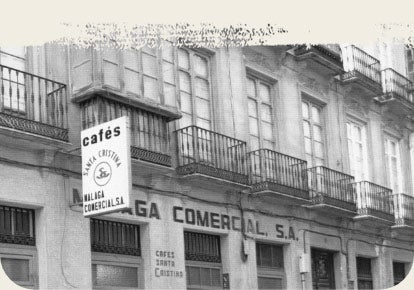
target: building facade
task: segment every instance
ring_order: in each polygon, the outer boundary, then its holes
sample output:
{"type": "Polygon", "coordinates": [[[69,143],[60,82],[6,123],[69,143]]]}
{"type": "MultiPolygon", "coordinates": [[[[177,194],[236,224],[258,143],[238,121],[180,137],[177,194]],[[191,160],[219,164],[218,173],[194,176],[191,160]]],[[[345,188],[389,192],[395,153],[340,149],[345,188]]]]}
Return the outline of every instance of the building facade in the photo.
{"type": "Polygon", "coordinates": [[[13,281],[25,287],[47,289],[73,288],[218,289],[378,289],[391,287],[403,280],[412,266],[414,253],[414,140],[413,51],[399,43],[379,43],[363,46],[348,45],[278,46],[208,49],[178,48],[163,40],[161,47],[124,50],[113,48],[82,48],[52,44],[36,47],[14,48],[0,47],[0,257],[4,270],[13,281]],[[129,210],[85,219],[82,212],[82,172],[79,131],[121,116],[129,116],[131,128],[132,197],[134,206],[129,210]]]}

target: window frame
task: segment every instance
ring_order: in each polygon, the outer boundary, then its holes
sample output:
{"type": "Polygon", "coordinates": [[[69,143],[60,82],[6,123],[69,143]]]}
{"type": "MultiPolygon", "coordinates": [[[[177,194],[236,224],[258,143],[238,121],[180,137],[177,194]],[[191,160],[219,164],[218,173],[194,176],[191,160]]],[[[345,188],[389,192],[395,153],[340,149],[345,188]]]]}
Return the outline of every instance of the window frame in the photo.
{"type": "Polygon", "coordinates": [[[214,263],[198,261],[189,260],[185,260],[186,283],[187,290],[188,289],[223,289],[222,286],[222,280],[223,270],[222,263],[214,263]],[[188,279],[187,266],[192,267],[204,268],[209,269],[218,269],[220,273],[219,272],[220,282],[220,286],[215,287],[215,286],[198,285],[194,285],[188,284],[188,279]]]}
{"type": "Polygon", "coordinates": [[[184,241],[184,260],[186,276],[186,285],[187,289],[222,289],[222,285],[223,281],[222,282],[223,268],[223,261],[221,253],[222,253],[222,236],[217,234],[197,231],[194,231],[190,229],[184,229],[183,233],[184,241]],[[194,260],[186,259],[186,248],[187,242],[185,233],[199,234],[202,236],[210,236],[218,238],[218,254],[221,262],[210,262],[198,260],[194,260]],[[189,277],[189,273],[187,273],[187,266],[192,267],[204,268],[213,269],[218,269],[219,271],[220,282],[220,286],[193,285],[188,285],[189,277]]]}
{"type": "Polygon", "coordinates": [[[250,126],[250,119],[251,117],[248,111],[249,133],[249,144],[251,151],[266,148],[270,150],[276,150],[276,135],[275,130],[276,126],[275,109],[275,97],[274,82],[269,81],[254,74],[255,73],[248,72],[245,77],[247,85],[246,92],[248,107],[249,109],[249,102],[252,100],[255,104],[257,125],[258,127],[258,136],[251,135],[250,126]],[[272,137],[272,140],[268,140],[264,139],[263,134],[264,136],[262,123],[270,124],[272,137]],[[260,85],[268,86],[269,92],[269,102],[262,100],[260,93],[260,85]],[[270,123],[262,120],[262,111],[261,109],[263,105],[270,107],[270,123]],[[249,81],[253,81],[255,90],[255,96],[253,97],[249,95],[248,83],[249,81]],[[258,148],[253,150],[252,140],[252,136],[258,139],[258,148]],[[265,147],[264,144],[265,141],[272,143],[272,148],[265,147]]]}
{"type": "MultiPolygon", "coordinates": [[[[176,93],[176,102],[178,102],[178,107],[180,111],[184,114],[188,115],[188,113],[183,113],[181,108],[182,108],[181,92],[180,81],[180,72],[188,74],[190,78],[190,82],[191,112],[191,125],[194,125],[200,127],[197,123],[198,118],[197,113],[196,99],[197,97],[195,91],[196,84],[195,80],[198,78],[206,80],[203,76],[199,75],[195,72],[195,68],[194,59],[196,56],[206,60],[207,64],[207,80],[209,87],[209,100],[210,128],[202,128],[210,131],[214,131],[215,126],[214,117],[214,112],[213,108],[214,104],[213,99],[214,101],[212,85],[212,55],[197,49],[191,49],[184,47],[180,47],[175,50],[176,77],[176,88],[178,93],[176,93]],[[188,55],[189,62],[189,66],[188,71],[179,65],[179,58],[178,54],[180,49],[185,51],[188,55]]],[[[182,123],[181,118],[178,122],[181,124],[182,123]]],[[[187,126],[180,126],[181,128],[187,126]]],[[[205,120],[207,119],[201,118],[199,118],[205,120]]]]}
{"type": "Polygon", "coordinates": [[[385,161],[386,179],[388,187],[393,190],[393,193],[403,193],[403,189],[404,183],[402,168],[401,157],[401,152],[400,139],[390,134],[385,133],[383,138],[384,142],[384,153],[385,161]],[[392,170],[390,162],[390,158],[396,157],[397,165],[397,174],[396,179],[397,177],[398,192],[395,192],[393,183],[392,170]],[[387,150],[389,147],[389,142],[394,142],[396,146],[396,156],[391,156],[387,150]]]}
{"type": "MultiPolygon", "coordinates": [[[[18,71],[28,72],[29,63],[28,62],[29,56],[29,52],[28,47],[22,45],[24,52],[24,57],[19,56],[8,52],[0,47],[0,64],[2,64],[2,55],[6,55],[9,57],[15,58],[23,62],[24,68],[22,69],[11,66],[10,67],[18,71]]],[[[23,96],[20,97],[21,100],[23,97],[24,107],[22,110],[20,107],[20,102],[16,99],[17,105],[17,109],[12,106],[5,106],[5,101],[3,95],[3,103],[1,106],[5,111],[9,113],[18,115],[25,116],[28,112],[27,104],[28,100],[24,100],[23,96]]],[[[8,82],[10,83],[17,84],[17,88],[22,86],[26,90],[25,77],[23,74],[23,81],[18,79],[15,81],[11,80],[12,76],[10,74],[8,82]]],[[[8,80],[3,78],[3,74],[0,73],[0,78],[2,85],[4,81],[8,80]]],[[[9,96],[12,103],[13,98],[9,96]]]]}
{"type": "Polygon", "coordinates": [[[325,115],[324,111],[326,105],[318,101],[315,101],[309,97],[304,93],[302,93],[302,97],[300,101],[300,110],[301,114],[300,116],[304,146],[304,158],[307,162],[308,168],[319,166],[326,166],[328,163],[328,158],[326,151],[327,139],[326,130],[325,115]],[[315,126],[319,126],[321,130],[321,137],[323,149],[322,151],[323,157],[323,161],[321,165],[316,165],[316,158],[314,142],[315,142],[313,126],[314,126],[314,122],[312,119],[312,107],[319,109],[319,114],[320,122],[315,126]],[[308,122],[310,127],[311,154],[311,162],[308,162],[306,149],[305,140],[306,138],[304,128],[304,122],[308,122]],[[304,119],[303,108],[303,103],[307,104],[309,114],[308,119],[304,119]]]}
{"type": "Polygon", "coordinates": [[[15,281],[10,279],[14,283],[20,286],[32,289],[36,289],[38,286],[38,269],[37,262],[38,262],[36,246],[21,245],[17,244],[0,243],[0,260],[3,258],[14,259],[29,260],[29,281],[15,281]]]}
{"type": "Polygon", "coordinates": [[[98,252],[91,252],[91,274],[92,284],[91,282],[92,289],[108,289],[108,287],[102,286],[98,286],[94,285],[94,279],[92,269],[92,264],[99,265],[119,266],[124,267],[137,267],[137,279],[138,279],[137,283],[138,287],[109,286],[110,289],[144,289],[144,274],[145,276],[143,265],[143,260],[141,256],[133,256],[118,254],[114,254],[98,252]]]}
{"type": "Polygon", "coordinates": [[[405,52],[404,54],[406,62],[405,61],[406,70],[406,74],[407,78],[413,82],[414,82],[414,48],[407,47],[405,48],[405,52]],[[409,64],[411,61],[412,69],[410,72],[409,68],[409,64]],[[411,55],[411,59],[409,59],[408,54],[409,51],[411,55]]]}
{"type": "Polygon", "coordinates": [[[369,156],[368,151],[368,141],[367,132],[368,128],[367,123],[356,120],[352,118],[348,117],[346,121],[346,131],[348,156],[349,168],[350,174],[355,177],[355,182],[366,180],[370,180],[369,159],[368,161],[369,156]],[[356,156],[355,156],[353,148],[349,148],[349,142],[351,138],[353,147],[355,143],[359,141],[355,140],[348,135],[348,126],[350,124],[353,135],[353,129],[356,127],[360,128],[361,130],[362,160],[363,164],[362,173],[362,178],[358,179],[355,173],[357,169],[353,168],[356,156]],[[350,155],[352,151],[352,156],[350,155]]]}
{"type": "Polygon", "coordinates": [[[373,258],[358,256],[357,256],[355,260],[356,265],[357,287],[360,280],[366,282],[371,282],[372,286],[374,286],[373,263],[373,258]],[[364,276],[360,276],[360,272],[358,270],[358,259],[362,259],[369,260],[370,264],[370,277],[364,276]]]}
{"type": "Polygon", "coordinates": [[[400,283],[406,278],[408,273],[407,272],[407,264],[408,263],[404,262],[393,260],[392,262],[393,280],[394,286],[399,284],[400,283]],[[404,268],[404,279],[403,277],[400,281],[399,279],[402,277],[396,277],[395,274],[395,264],[401,264],[404,268]]]}
{"type": "Polygon", "coordinates": [[[282,262],[283,266],[281,267],[267,267],[258,265],[257,257],[256,259],[257,275],[257,283],[259,283],[259,277],[268,278],[281,279],[282,281],[282,289],[285,289],[287,286],[287,281],[285,263],[285,257],[286,245],[282,244],[272,243],[268,242],[256,241],[256,245],[255,249],[256,253],[256,257],[258,256],[257,250],[260,245],[264,245],[274,247],[281,247],[283,260],[282,262]]]}

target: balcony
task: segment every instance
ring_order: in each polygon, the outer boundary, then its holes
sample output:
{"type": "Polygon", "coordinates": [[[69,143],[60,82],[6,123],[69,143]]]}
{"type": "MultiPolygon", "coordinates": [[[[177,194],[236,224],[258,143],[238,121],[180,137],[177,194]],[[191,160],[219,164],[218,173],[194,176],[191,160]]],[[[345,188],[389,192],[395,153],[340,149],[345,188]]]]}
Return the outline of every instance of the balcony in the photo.
{"type": "Polygon", "coordinates": [[[398,112],[405,111],[410,112],[414,112],[414,97],[411,91],[412,91],[413,85],[411,81],[391,68],[389,68],[382,71],[381,72],[383,88],[383,95],[378,98],[377,100],[382,103],[387,103],[391,110],[398,112]]]}
{"type": "Polygon", "coordinates": [[[159,115],[114,101],[100,96],[96,96],[80,103],[82,111],[82,127],[85,129],[110,120],[126,115],[130,117],[131,139],[131,158],[141,162],[159,165],[166,167],[171,167],[171,157],[169,145],[168,123],[169,119],[165,116],[159,115]]]}
{"type": "Polygon", "coordinates": [[[394,210],[392,196],[392,190],[367,181],[362,181],[354,184],[355,189],[357,196],[357,209],[358,215],[353,219],[360,221],[375,222],[375,224],[381,223],[386,224],[394,223],[394,210]]]}
{"type": "Polygon", "coordinates": [[[278,200],[285,200],[290,203],[308,203],[309,199],[309,195],[306,168],[307,170],[307,162],[303,160],[299,159],[273,151],[266,149],[260,149],[248,153],[247,157],[249,166],[248,165],[250,183],[252,186],[251,193],[255,195],[264,195],[278,198],[278,200]]]}
{"type": "Polygon", "coordinates": [[[354,181],[354,177],[322,166],[308,168],[308,178],[310,193],[312,204],[311,208],[319,209],[338,216],[346,216],[355,215],[356,211],[355,192],[352,184],[354,181]]]}
{"type": "Polygon", "coordinates": [[[404,194],[394,194],[393,196],[394,204],[395,224],[392,229],[400,233],[409,233],[414,234],[414,197],[404,194]]]}
{"type": "MultiPolygon", "coordinates": [[[[67,96],[66,85],[64,84],[6,66],[0,64],[0,127],[19,131],[49,138],[61,141],[68,142],[67,111],[67,96]]],[[[16,137],[16,134],[8,132],[16,137]]]]}
{"type": "Polygon", "coordinates": [[[246,186],[248,182],[248,178],[246,164],[246,142],[242,141],[211,131],[195,126],[190,126],[174,131],[177,144],[177,158],[178,165],[176,169],[178,174],[184,176],[199,175],[232,183],[246,186]]]}
{"type": "Polygon", "coordinates": [[[302,61],[311,60],[317,65],[316,69],[322,70],[329,73],[338,74],[344,72],[343,67],[341,56],[341,52],[339,47],[334,45],[309,45],[311,46],[304,45],[300,45],[294,48],[293,53],[298,61],[302,61]]]}
{"type": "Polygon", "coordinates": [[[380,65],[380,61],[362,50],[352,45],[346,47],[342,50],[342,54],[345,73],[339,76],[343,84],[350,84],[354,85],[364,93],[367,95],[376,97],[382,93],[381,78],[380,65]]]}

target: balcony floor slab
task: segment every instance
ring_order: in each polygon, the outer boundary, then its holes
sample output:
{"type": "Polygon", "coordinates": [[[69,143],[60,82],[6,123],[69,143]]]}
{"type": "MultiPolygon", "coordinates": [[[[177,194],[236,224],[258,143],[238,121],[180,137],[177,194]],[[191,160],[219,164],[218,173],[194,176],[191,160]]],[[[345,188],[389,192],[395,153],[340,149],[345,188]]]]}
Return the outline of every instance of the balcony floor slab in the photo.
{"type": "Polygon", "coordinates": [[[309,195],[309,191],[290,187],[272,182],[263,182],[259,183],[253,184],[249,195],[256,196],[261,196],[274,198],[283,203],[290,204],[299,204],[297,205],[306,204],[310,204],[309,195]]]}
{"type": "Polygon", "coordinates": [[[353,218],[354,220],[355,221],[363,225],[373,227],[388,227],[394,224],[394,219],[392,215],[391,215],[387,217],[379,217],[378,215],[370,214],[359,214],[353,218]]]}
{"type": "Polygon", "coordinates": [[[195,163],[183,166],[179,166],[176,170],[178,175],[182,178],[195,183],[199,185],[204,185],[209,186],[212,182],[218,185],[223,186],[227,188],[238,189],[246,189],[251,187],[247,184],[248,176],[242,174],[234,173],[220,169],[215,168],[201,164],[193,164],[195,163]],[[232,175],[234,177],[228,177],[232,175]]]}
{"type": "Polygon", "coordinates": [[[329,197],[329,196],[320,195],[311,199],[312,204],[305,207],[312,209],[318,210],[326,213],[330,215],[338,216],[343,217],[352,217],[356,215],[356,206],[355,204],[340,200],[329,197]]]}

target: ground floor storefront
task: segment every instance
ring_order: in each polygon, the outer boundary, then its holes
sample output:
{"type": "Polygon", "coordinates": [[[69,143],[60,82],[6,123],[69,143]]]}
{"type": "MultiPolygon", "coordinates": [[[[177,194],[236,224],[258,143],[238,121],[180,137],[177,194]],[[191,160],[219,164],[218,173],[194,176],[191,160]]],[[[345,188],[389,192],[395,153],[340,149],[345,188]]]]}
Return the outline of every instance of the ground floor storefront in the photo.
{"type": "MultiPolygon", "coordinates": [[[[160,191],[137,185],[133,187],[133,207],[128,211],[87,218],[83,218],[81,199],[79,190],[80,180],[52,173],[19,169],[18,176],[43,181],[26,183],[5,179],[1,179],[2,193],[0,200],[0,258],[4,269],[11,279],[22,286],[46,289],[71,288],[103,288],[110,287],[157,289],[321,289],[377,289],[390,287],[402,280],[408,273],[413,261],[414,245],[401,238],[387,237],[385,232],[374,232],[362,227],[352,226],[344,220],[333,225],[330,216],[310,216],[299,211],[289,211],[282,205],[277,204],[261,208],[255,201],[240,203],[217,199],[210,200],[197,197],[190,191],[160,191]]],[[[17,169],[10,167],[7,172],[13,175],[17,169]]]]}

